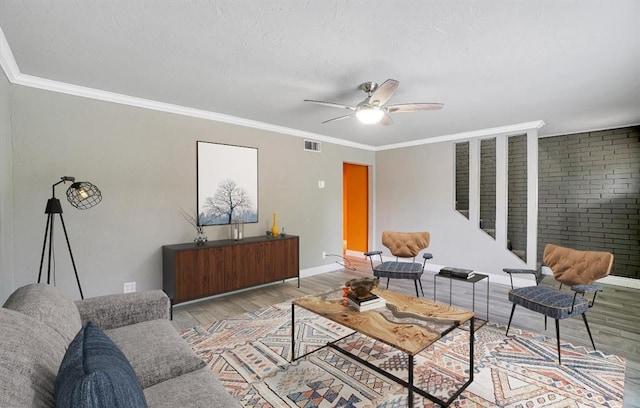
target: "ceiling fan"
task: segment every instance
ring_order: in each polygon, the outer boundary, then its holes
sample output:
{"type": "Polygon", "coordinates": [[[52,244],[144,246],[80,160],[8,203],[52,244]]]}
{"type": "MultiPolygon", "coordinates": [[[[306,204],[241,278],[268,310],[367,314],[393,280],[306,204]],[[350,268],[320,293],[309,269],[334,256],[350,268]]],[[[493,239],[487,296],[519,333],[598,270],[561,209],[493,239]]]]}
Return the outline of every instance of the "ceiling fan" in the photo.
{"type": "Polygon", "coordinates": [[[355,117],[361,122],[365,124],[373,124],[380,123],[385,126],[391,125],[394,122],[388,113],[403,112],[412,112],[424,110],[436,110],[444,108],[444,104],[438,103],[411,103],[388,105],[385,104],[391,99],[399,84],[398,80],[390,79],[379,85],[375,82],[365,82],[358,87],[369,95],[361,102],[354,106],[331,102],[306,99],[303,101],[354,111],[351,114],[337,117],[322,122],[322,124],[347,118],[355,117]]]}

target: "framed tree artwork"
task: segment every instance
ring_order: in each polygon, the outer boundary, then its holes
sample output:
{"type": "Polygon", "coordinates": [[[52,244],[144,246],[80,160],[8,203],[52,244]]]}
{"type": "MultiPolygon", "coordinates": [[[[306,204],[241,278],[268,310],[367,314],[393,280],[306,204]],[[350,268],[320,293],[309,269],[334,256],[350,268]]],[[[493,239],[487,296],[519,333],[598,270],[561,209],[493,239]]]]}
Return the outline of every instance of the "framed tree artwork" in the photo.
{"type": "Polygon", "coordinates": [[[233,218],[239,218],[246,223],[258,223],[258,149],[254,148],[200,141],[197,141],[197,202],[198,224],[204,226],[230,224],[233,218]]]}

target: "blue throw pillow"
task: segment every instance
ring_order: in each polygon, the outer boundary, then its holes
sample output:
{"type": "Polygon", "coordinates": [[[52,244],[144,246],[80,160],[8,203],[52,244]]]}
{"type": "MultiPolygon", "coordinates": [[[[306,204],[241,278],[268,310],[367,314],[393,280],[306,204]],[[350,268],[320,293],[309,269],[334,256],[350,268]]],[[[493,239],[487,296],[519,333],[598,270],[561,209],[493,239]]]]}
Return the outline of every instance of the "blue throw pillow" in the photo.
{"type": "Polygon", "coordinates": [[[78,332],[70,345],[64,357],[58,372],[55,383],[55,393],[56,407],[75,408],[112,407],[148,407],[139,381],[129,362],[119,348],[96,326],[90,322],[78,332]]]}

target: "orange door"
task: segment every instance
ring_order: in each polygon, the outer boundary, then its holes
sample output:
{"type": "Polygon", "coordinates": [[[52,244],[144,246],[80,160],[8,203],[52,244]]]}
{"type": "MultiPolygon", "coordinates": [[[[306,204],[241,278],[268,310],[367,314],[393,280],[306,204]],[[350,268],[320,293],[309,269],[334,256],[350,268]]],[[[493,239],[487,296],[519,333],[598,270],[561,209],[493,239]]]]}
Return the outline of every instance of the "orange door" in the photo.
{"type": "Polygon", "coordinates": [[[368,251],[368,166],[345,163],[343,165],[343,250],[349,249],[355,251],[364,252],[368,251]]]}

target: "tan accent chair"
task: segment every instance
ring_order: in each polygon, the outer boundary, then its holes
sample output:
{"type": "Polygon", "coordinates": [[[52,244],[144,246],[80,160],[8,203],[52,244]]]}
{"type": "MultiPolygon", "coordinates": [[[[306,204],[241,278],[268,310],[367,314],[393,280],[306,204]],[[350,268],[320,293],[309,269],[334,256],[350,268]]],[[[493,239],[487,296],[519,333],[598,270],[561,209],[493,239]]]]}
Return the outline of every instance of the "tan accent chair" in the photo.
{"type": "Polygon", "coordinates": [[[504,271],[510,275],[512,288],[509,293],[509,299],[513,304],[506,334],[508,334],[516,305],[520,305],[526,308],[540,313],[545,316],[545,331],[547,327],[547,316],[555,319],[558,354],[558,360],[561,365],[559,320],[575,316],[582,316],[594,350],[595,346],[586,317],[586,313],[594,304],[597,293],[603,290],[602,286],[593,284],[597,280],[610,274],[614,258],[610,252],[590,251],[582,251],[547,243],[543,256],[543,264],[552,270],[555,279],[561,286],[557,289],[547,286],[539,286],[543,276],[541,270],[513,269],[504,268],[504,271]],[[513,274],[533,274],[536,278],[536,286],[513,288],[513,274]],[[563,285],[571,286],[571,292],[561,290],[563,285]],[[586,294],[593,294],[591,299],[587,299],[586,294]]]}
{"type": "Polygon", "coordinates": [[[396,260],[383,262],[382,257],[382,251],[370,251],[363,254],[369,257],[374,276],[380,278],[387,277],[387,290],[390,278],[399,279],[409,279],[413,280],[416,291],[416,296],[419,297],[418,288],[418,283],[420,286],[420,290],[424,296],[422,285],[420,280],[427,260],[432,258],[432,254],[428,253],[423,254],[423,260],[422,264],[415,262],[415,258],[421,251],[429,246],[430,240],[430,236],[429,232],[402,232],[384,231],[382,234],[382,242],[396,258],[396,260]],[[373,256],[379,255],[380,263],[374,267],[373,256]],[[401,261],[400,258],[408,259],[412,257],[411,261],[401,261]]]}

